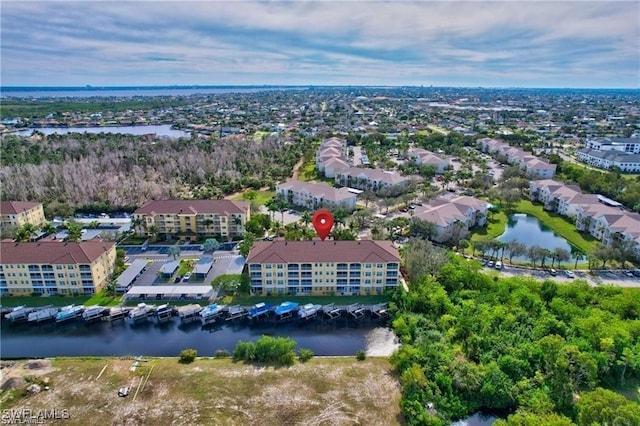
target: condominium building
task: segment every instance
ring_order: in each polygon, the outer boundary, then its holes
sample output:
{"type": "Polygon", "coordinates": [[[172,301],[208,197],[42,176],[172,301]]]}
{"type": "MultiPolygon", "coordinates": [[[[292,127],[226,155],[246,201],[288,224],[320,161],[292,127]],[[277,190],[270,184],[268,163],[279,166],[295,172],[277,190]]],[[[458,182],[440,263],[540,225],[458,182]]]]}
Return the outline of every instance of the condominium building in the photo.
{"type": "Polygon", "coordinates": [[[347,144],[345,139],[333,137],[323,141],[316,154],[316,168],[320,174],[328,178],[334,178],[337,171],[344,168],[350,167],[346,160],[346,148],[347,144]]]}
{"type": "Polygon", "coordinates": [[[558,213],[568,218],[574,223],[577,230],[588,233],[602,242],[607,246],[622,240],[633,241],[640,257],[640,214],[624,210],[620,204],[596,194],[582,194],[580,188],[574,185],[566,185],[561,182],[549,180],[530,181],[530,200],[542,202],[545,209],[558,213]]]}
{"type": "Polygon", "coordinates": [[[411,148],[405,153],[405,157],[415,164],[425,166],[430,166],[434,167],[436,174],[442,174],[449,167],[449,163],[438,156],[432,152],[421,148],[411,148]]]}
{"type": "Polygon", "coordinates": [[[413,218],[434,224],[435,226],[435,231],[432,239],[437,242],[447,242],[453,235],[456,230],[468,231],[470,227],[486,225],[489,203],[469,196],[457,196],[459,197],[437,199],[424,206],[416,208],[413,218]]]}
{"type": "Polygon", "coordinates": [[[382,189],[387,188],[408,186],[410,179],[395,172],[378,169],[369,169],[354,167],[341,170],[336,173],[335,180],[336,183],[343,186],[376,192],[382,189]]]}
{"type": "Polygon", "coordinates": [[[381,294],[388,289],[395,289],[401,281],[400,268],[400,256],[390,241],[363,240],[359,241],[283,241],[277,240],[272,242],[264,241],[256,242],[248,255],[247,263],[251,281],[251,286],[253,294],[351,295],[381,294]]]}
{"type": "Polygon", "coordinates": [[[19,227],[27,223],[28,223],[37,227],[41,225],[46,221],[42,203],[15,201],[2,201],[0,204],[1,226],[15,226],[19,227]]]}
{"type": "Polygon", "coordinates": [[[336,189],[323,183],[304,182],[296,180],[290,180],[276,186],[276,193],[281,196],[289,204],[303,207],[314,210],[322,207],[329,208],[342,208],[348,211],[355,210],[357,195],[345,188],[336,189]]]}
{"type": "Polygon", "coordinates": [[[614,137],[609,138],[587,138],[585,148],[600,151],[614,151],[639,154],[640,152],[640,139],[637,137],[630,138],[614,137]]]}
{"type": "Polygon", "coordinates": [[[184,240],[195,240],[207,237],[231,238],[235,236],[241,236],[244,232],[244,227],[250,215],[250,203],[242,201],[220,200],[160,200],[148,202],[133,213],[133,224],[138,235],[143,236],[151,236],[155,234],[164,239],[178,238],[184,240]]]}
{"type": "Polygon", "coordinates": [[[506,157],[507,163],[516,166],[523,170],[527,175],[537,179],[550,179],[555,175],[556,169],[556,164],[551,163],[519,148],[512,147],[501,141],[490,138],[483,138],[476,141],[479,148],[484,152],[494,155],[502,155],[506,157]]]}
{"type": "Polygon", "coordinates": [[[617,167],[623,172],[637,173],[640,172],[640,154],[635,154],[617,150],[605,150],[583,149],[577,151],[576,155],[579,160],[592,166],[604,169],[609,169],[613,167],[617,167]]]}
{"type": "Polygon", "coordinates": [[[56,295],[88,295],[96,293],[107,285],[114,271],[116,255],[115,243],[95,241],[77,242],[59,242],[53,241],[31,242],[10,242],[2,241],[0,245],[0,295],[28,295],[33,294],[56,295]]]}

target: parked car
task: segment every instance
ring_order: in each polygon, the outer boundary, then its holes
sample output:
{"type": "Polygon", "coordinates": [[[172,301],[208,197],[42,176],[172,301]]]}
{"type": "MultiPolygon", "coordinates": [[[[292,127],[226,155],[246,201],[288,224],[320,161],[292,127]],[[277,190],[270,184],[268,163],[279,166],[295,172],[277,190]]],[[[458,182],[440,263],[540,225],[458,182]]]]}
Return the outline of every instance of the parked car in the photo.
{"type": "Polygon", "coordinates": [[[118,391],[118,396],[121,397],[126,397],[130,392],[129,387],[120,387],[118,391]]]}
{"type": "Polygon", "coordinates": [[[556,270],[552,268],[553,269],[549,269],[549,271],[548,271],[550,275],[555,276],[557,275],[557,271],[556,270]]]}
{"type": "Polygon", "coordinates": [[[495,269],[500,270],[503,268],[503,263],[500,261],[496,261],[495,264],[495,269]]]}
{"type": "Polygon", "coordinates": [[[633,272],[634,276],[639,277],[640,277],[640,269],[638,270],[636,270],[633,272]]]}
{"type": "Polygon", "coordinates": [[[575,278],[575,274],[572,271],[566,270],[565,269],[564,273],[566,277],[571,278],[575,278]]]}
{"type": "Polygon", "coordinates": [[[490,261],[487,263],[487,267],[491,268],[494,267],[495,264],[494,261],[490,261]]]}
{"type": "Polygon", "coordinates": [[[186,282],[187,280],[188,282],[191,276],[191,272],[187,272],[184,276],[182,280],[182,281],[186,282]]]}
{"type": "Polygon", "coordinates": [[[624,271],[624,275],[626,275],[628,277],[633,277],[634,275],[632,271],[628,270],[626,271],[624,271]]]}

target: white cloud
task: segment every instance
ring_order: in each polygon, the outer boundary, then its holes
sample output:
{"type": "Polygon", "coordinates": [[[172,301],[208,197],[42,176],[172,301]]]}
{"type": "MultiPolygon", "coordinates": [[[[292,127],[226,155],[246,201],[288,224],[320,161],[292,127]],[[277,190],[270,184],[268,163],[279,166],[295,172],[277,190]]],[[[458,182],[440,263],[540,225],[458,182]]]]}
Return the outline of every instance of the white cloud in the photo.
{"type": "Polygon", "coordinates": [[[610,76],[612,85],[638,86],[640,61],[640,4],[634,1],[544,2],[515,1],[494,3],[438,1],[407,2],[309,1],[279,2],[220,1],[212,2],[29,2],[7,1],[2,4],[2,84],[84,84],[93,77],[102,79],[101,84],[147,84],[159,84],[158,75],[165,81],[173,73],[176,82],[229,84],[238,83],[288,82],[291,75],[314,84],[345,83],[335,80],[337,76],[353,85],[360,78],[385,84],[432,84],[428,81],[415,80],[420,76],[441,75],[450,79],[448,84],[478,83],[478,76],[501,77],[511,85],[524,81],[558,82],[560,86],[572,81],[588,81],[589,74],[598,75],[597,85],[610,76]],[[566,69],[585,74],[571,77],[566,75],[566,69]],[[49,69],[65,81],[52,79],[49,69]],[[232,81],[235,76],[255,81],[232,81]],[[626,68],[610,69],[612,63],[626,68]]]}

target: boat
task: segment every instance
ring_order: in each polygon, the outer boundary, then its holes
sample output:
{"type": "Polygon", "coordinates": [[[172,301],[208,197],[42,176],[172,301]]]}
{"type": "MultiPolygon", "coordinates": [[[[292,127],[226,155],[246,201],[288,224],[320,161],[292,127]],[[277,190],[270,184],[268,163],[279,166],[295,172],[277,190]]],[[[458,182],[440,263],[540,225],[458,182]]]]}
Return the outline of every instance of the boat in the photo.
{"type": "Polygon", "coordinates": [[[294,310],[298,307],[299,304],[295,302],[286,301],[278,305],[275,309],[275,313],[279,318],[283,318],[288,317],[292,315],[294,310]]]}
{"type": "Polygon", "coordinates": [[[249,312],[249,316],[251,319],[256,318],[269,312],[273,306],[272,304],[262,302],[256,304],[251,308],[249,312]]]}
{"type": "Polygon", "coordinates": [[[82,315],[84,308],[83,306],[68,305],[60,309],[55,318],[56,322],[61,322],[69,320],[74,319],[82,315]]]}
{"type": "Polygon", "coordinates": [[[156,311],[156,316],[159,321],[170,319],[173,316],[174,312],[174,308],[168,304],[164,304],[164,305],[159,306],[156,311]]]}
{"type": "Polygon", "coordinates": [[[226,307],[226,305],[211,304],[202,309],[199,314],[203,323],[203,324],[216,318],[220,316],[226,307]]]}
{"type": "Polygon", "coordinates": [[[23,305],[22,306],[18,306],[14,308],[10,313],[5,314],[5,318],[14,322],[18,321],[27,320],[29,313],[33,312],[35,308],[30,308],[23,305]]]}
{"type": "Polygon", "coordinates": [[[243,318],[248,315],[248,311],[243,307],[239,305],[233,305],[228,307],[227,312],[228,314],[226,319],[227,321],[231,321],[243,318]]]}
{"type": "Polygon", "coordinates": [[[55,319],[58,312],[59,312],[59,308],[55,307],[45,307],[45,308],[29,313],[28,318],[28,323],[37,323],[51,320],[55,319]]]}
{"type": "Polygon", "coordinates": [[[308,319],[312,318],[316,316],[322,305],[309,303],[304,305],[299,309],[298,313],[298,317],[301,319],[308,319]]]}
{"type": "Polygon", "coordinates": [[[120,307],[112,307],[108,310],[107,317],[106,315],[107,320],[112,321],[120,319],[125,319],[123,318],[127,316],[128,312],[127,308],[122,307],[118,306],[120,307]]]}
{"type": "Polygon", "coordinates": [[[108,309],[104,307],[100,306],[90,306],[92,307],[87,307],[83,313],[82,316],[85,321],[90,321],[92,320],[101,318],[107,313],[108,309]]]}
{"type": "Polygon", "coordinates": [[[178,309],[178,314],[180,318],[180,319],[185,320],[195,317],[202,309],[202,307],[198,304],[190,304],[188,305],[180,306],[178,309]]]}
{"type": "Polygon", "coordinates": [[[144,319],[153,313],[153,307],[145,304],[146,303],[140,303],[129,312],[129,316],[133,321],[144,319]]]}

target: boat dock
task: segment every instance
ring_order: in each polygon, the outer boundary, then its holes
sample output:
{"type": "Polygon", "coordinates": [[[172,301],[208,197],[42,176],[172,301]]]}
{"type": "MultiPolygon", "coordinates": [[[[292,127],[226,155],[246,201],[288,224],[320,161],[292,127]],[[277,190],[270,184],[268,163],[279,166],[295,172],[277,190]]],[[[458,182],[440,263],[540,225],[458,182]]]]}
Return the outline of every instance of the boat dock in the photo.
{"type": "Polygon", "coordinates": [[[31,324],[43,322],[53,320],[56,316],[59,311],[59,308],[50,306],[44,306],[46,307],[39,308],[28,314],[28,322],[31,324]]]}
{"type": "Polygon", "coordinates": [[[191,304],[187,305],[181,306],[177,308],[179,318],[183,321],[189,320],[193,318],[197,317],[201,310],[203,309],[201,305],[197,304],[191,304]]]}
{"type": "Polygon", "coordinates": [[[227,316],[226,320],[229,321],[238,320],[244,318],[249,315],[249,313],[247,309],[238,305],[234,305],[227,308],[227,316]]]}
{"type": "Polygon", "coordinates": [[[155,317],[158,323],[172,320],[177,315],[183,323],[197,320],[204,326],[224,320],[228,322],[249,319],[253,321],[271,321],[276,323],[290,320],[305,321],[320,321],[349,320],[359,321],[365,318],[381,320],[389,317],[387,302],[370,305],[357,303],[346,305],[337,305],[333,303],[322,305],[309,303],[302,305],[292,302],[287,302],[277,305],[261,302],[251,306],[234,305],[230,306],[219,305],[216,310],[211,308],[216,304],[207,306],[211,310],[203,315],[203,307],[198,304],[191,304],[178,307],[166,304],[158,306],[141,303],[134,307],[117,306],[113,307],[91,306],[85,308],[81,306],[68,306],[63,308],[50,306],[38,307],[30,307],[20,306],[11,310],[5,310],[4,318],[13,323],[28,321],[31,325],[55,319],[57,323],[79,318],[88,323],[99,319],[106,321],[126,320],[133,323],[155,317]]]}

